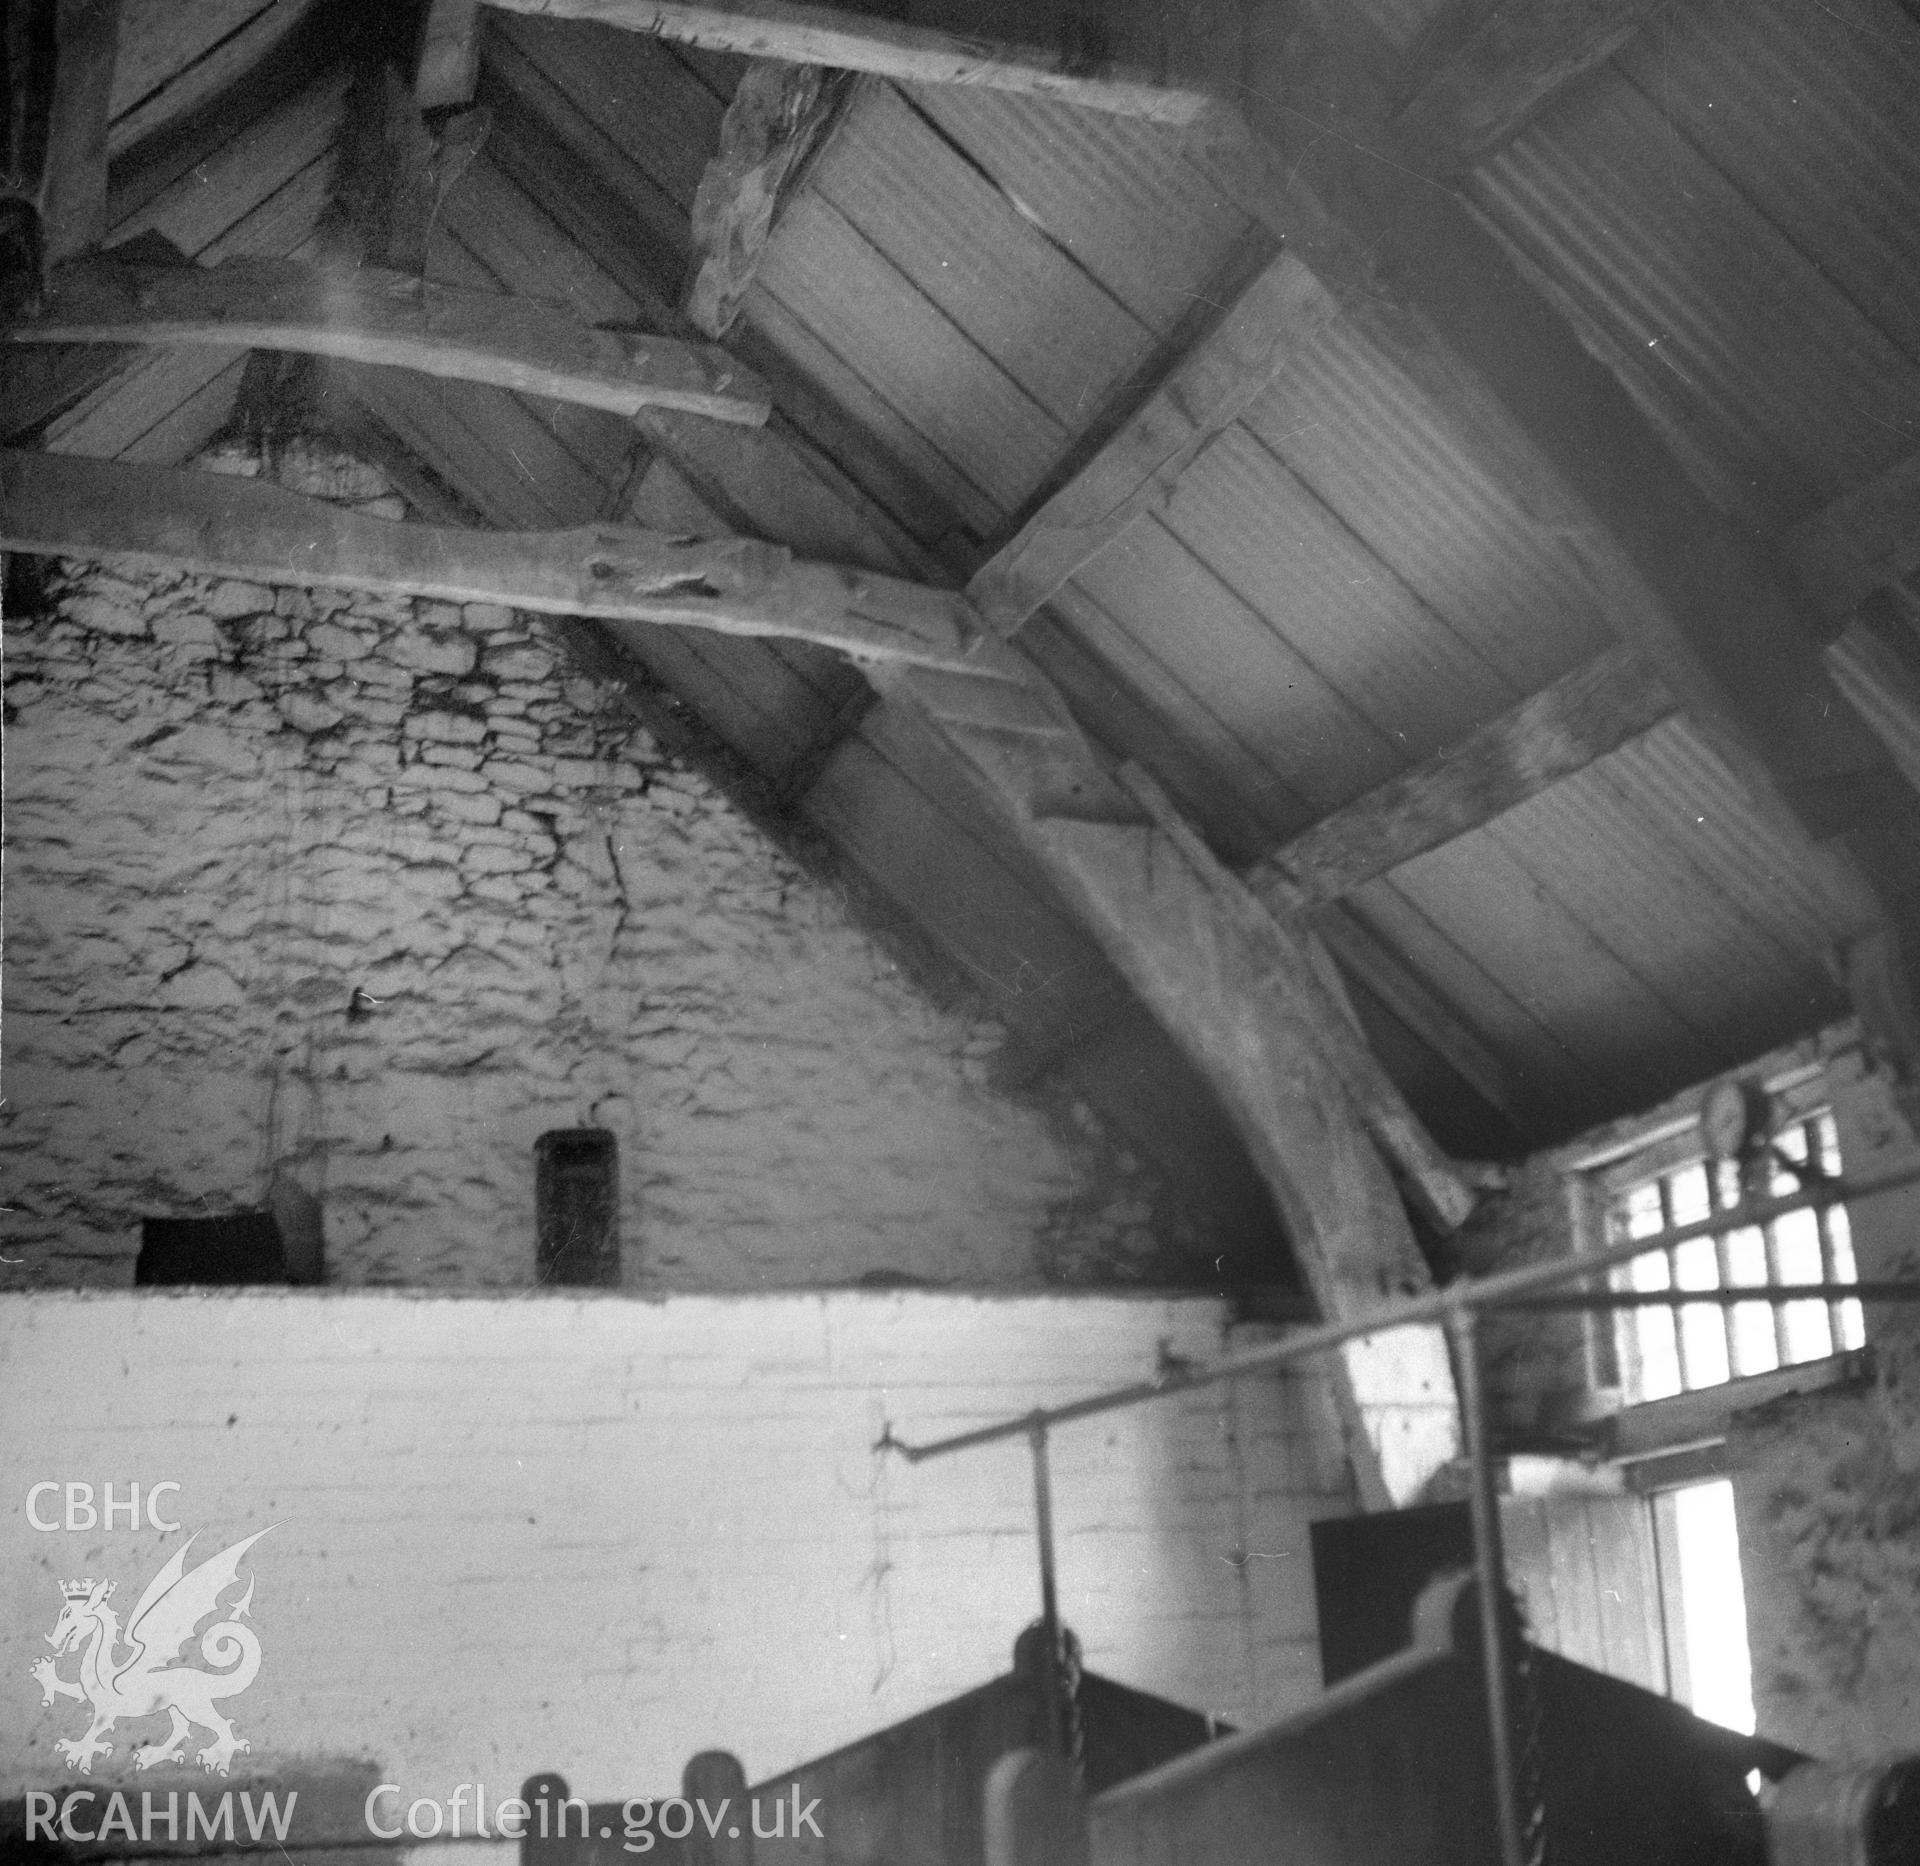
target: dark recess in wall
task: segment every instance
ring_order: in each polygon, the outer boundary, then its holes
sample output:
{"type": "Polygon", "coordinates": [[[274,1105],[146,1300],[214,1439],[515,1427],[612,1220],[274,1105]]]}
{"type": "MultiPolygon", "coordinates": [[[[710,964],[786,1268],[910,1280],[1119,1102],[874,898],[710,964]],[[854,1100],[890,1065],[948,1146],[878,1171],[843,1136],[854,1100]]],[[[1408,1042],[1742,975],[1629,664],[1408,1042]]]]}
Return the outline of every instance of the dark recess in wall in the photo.
{"type": "Polygon", "coordinates": [[[207,1218],[181,1219],[150,1218],[142,1221],[142,1243],[135,1267],[135,1286],[281,1284],[289,1280],[279,1227],[271,1211],[254,1211],[207,1218]]]}

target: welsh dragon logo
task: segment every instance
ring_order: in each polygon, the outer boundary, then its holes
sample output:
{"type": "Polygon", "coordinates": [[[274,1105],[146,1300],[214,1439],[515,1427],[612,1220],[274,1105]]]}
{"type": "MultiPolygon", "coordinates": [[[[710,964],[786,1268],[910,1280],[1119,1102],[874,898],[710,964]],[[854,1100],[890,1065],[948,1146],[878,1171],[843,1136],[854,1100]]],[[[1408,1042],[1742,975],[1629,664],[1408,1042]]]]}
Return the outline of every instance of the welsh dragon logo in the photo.
{"type": "Polygon", "coordinates": [[[132,1759],[140,1770],[184,1758],[184,1747],[195,1725],[213,1732],[213,1741],[196,1753],[206,1770],[227,1775],[234,1755],[251,1747],[215,1708],[216,1700],[237,1696],[252,1683],[260,1667],[261,1646],[246,1620],[252,1603],[253,1583],[200,1638],[199,1655],[219,1672],[175,1663],[203,1620],[219,1610],[219,1596],[239,1583],[238,1563],[264,1530],[237,1542],[186,1573],[184,1560],[195,1538],[190,1535],[153,1577],[129,1617],[123,1638],[116,1612],[108,1605],[115,1583],[75,1579],[62,1584],[65,1604],[47,1640],[56,1657],[37,1660],[30,1669],[48,1707],[63,1697],[92,1703],[92,1723],[82,1737],[56,1739],[55,1750],[83,1774],[91,1774],[94,1757],[112,1754],[113,1745],[103,1739],[119,1720],[167,1713],[171,1726],[164,1740],[137,1746],[132,1759]],[[77,1682],[60,1677],[56,1659],[83,1645],[77,1682]]]}

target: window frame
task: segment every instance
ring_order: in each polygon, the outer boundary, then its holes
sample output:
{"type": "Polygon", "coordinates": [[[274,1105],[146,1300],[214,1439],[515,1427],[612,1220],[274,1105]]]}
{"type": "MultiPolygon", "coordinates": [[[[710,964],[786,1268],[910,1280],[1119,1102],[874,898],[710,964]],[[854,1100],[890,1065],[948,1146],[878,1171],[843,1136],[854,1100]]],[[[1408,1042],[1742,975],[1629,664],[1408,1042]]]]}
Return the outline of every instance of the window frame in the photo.
{"type": "MultiPolygon", "coordinates": [[[[1761,1383],[1755,1392],[1799,1370],[1822,1369],[1834,1380],[1850,1378],[1866,1351],[1864,1309],[1842,1298],[1826,1304],[1831,1352],[1797,1360],[1786,1359],[1782,1305],[1774,1305],[1776,1366],[1743,1374],[1737,1368],[1733,1335],[1735,1308],[1724,1308],[1729,1373],[1722,1379],[1687,1385],[1684,1355],[1679,1349],[1682,1309],[1672,1308],[1680,1388],[1677,1394],[1632,1397],[1622,1339],[1631,1311],[1590,1311],[1583,1320],[1587,1386],[1610,1412],[1630,1412],[1709,1394],[1738,1395],[1748,1381],[1761,1383]],[[1842,1308],[1853,1308],[1861,1342],[1849,1345],[1843,1332],[1842,1308]]],[[[1569,1163],[1566,1180],[1576,1252],[1589,1256],[1611,1246],[1609,1212],[1625,1193],[1703,1162],[1713,1169],[1700,1133],[1699,1107],[1705,1088],[1690,1097],[1693,1107],[1615,1134],[1606,1144],[1569,1163]]],[[[1823,1115],[1835,1119],[1824,1060],[1802,1061],[1759,1077],[1776,1114],[1776,1132],[1823,1115]]],[[[1818,1218],[1823,1281],[1833,1277],[1835,1248],[1825,1213],[1818,1218]]],[[[1781,1276],[1773,1231],[1777,1218],[1766,1225],[1769,1283],[1801,1279],[1781,1276]]],[[[1724,1234],[1715,1232],[1718,1268],[1714,1288],[1730,1287],[1724,1234]]],[[[1609,1288],[1623,1287],[1624,1266],[1608,1276],[1609,1288]]]]}

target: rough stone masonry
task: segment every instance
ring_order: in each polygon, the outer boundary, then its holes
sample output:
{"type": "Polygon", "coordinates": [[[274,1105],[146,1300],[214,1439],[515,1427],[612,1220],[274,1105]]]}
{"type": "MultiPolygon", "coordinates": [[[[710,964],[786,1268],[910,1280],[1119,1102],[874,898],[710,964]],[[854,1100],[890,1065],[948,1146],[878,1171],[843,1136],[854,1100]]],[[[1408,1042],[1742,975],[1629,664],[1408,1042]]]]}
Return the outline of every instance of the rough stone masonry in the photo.
{"type": "MultiPolygon", "coordinates": [[[[630,1288],[740,1289],[842,1282],[889,1270],[967,1286],[1138,1278],[1163,1260],[1163,1189],[1102,1137],[987,1086],[998,1028],[935,1005],[851,916],[842,891],[784,850],[640,724],[625,685],[576,672],[543,622],[509,612],[74,564],[56,572],[46,601],[7,619],[6,1101],[0,1143],[9,1212],[0,1286],[129,1282],[142,1220],[256,1209],[289,1184],[321,1204],[330,1281],[522,1288],[534,1278],[534,1141],[546,1129],[598,1125],[618,1138],[624,1280],[630,1288]]],[[[309,453],[288,456],[282,479],[398,518],[401,504],[370,468],[309,453]]]]}

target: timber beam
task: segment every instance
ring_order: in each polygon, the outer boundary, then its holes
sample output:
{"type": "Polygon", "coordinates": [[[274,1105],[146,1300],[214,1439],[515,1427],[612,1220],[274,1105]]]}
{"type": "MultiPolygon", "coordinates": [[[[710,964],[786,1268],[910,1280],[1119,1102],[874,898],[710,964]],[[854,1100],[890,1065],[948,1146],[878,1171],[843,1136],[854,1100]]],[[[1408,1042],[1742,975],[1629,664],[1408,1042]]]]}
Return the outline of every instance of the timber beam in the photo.
{"type": "MultiPolygon", "coordinates": [[[[975,85],[1047,97],[1097,110],[1180,126],[1193,120],[1213,98],[1229,95],[1240,76],[1241,10],[1236,0],[1205,0],[1173,10],[1149,0],[1092,0],[1087,4],[1038,8],[1040,30],[1018,39],[980,31],[965,0],[907,0],[889,16],[797,0],[712,0],[706,5],[669,0],[489,0],[500,9],[547,18],[587,21],[656,35],[670,41],[756,58],[871,73],[900,82],[975,85]]],[[[994,14],[1001,34],[1012,10],[994,14]]]]}
{"type": "Polygon", "coordinates": [[[589,526],[550,532],[467,530],[385,521],[250,480],[32,452],[0,451],[0,548],[64,556],[121,555],[164,566],[270,582],[490,603],[624,624],[678,624],[722,633],[808,640],[864,661],[919,665],[994,677],[972,650],[992,647],[961,596],[868,571],[799,561],[784,547],[744,538],[695,540],[631,527],[589,526]]]}
{"type": "Polygon", "coordinates": [[[1920,804],[1879,742],[1843,699],[1821,656],[1821,622],[1785,575],[1692,480],[1622,383],[1584,348],[1577,334],[1460,197],[1431,183],[1387,124],[1357,114],[1338,119],[1338,134],[1309,134],[1295,121],[1312,99],[1293,100],[1279,75],[1250,106],[1255,130],[1224,114],[1196,152],[1239,202],[1282,237],[1338,298],[1365,336],[1422,391],[1552,549],[1576,557],[1618,639],[1638,649],[1768,819],[1797,842],[1855,932],[1882,929],[1910,969],[1920,948],[1920,884],[1911,855],[1920,842],[1920,804]]]}
{"type": "Polygon", "coordinates": [[[596,328],[555,307],[491,293],[452,288],[372,267],[326,269],[295,260],[233,259],[209,268],[134,264],[97,256],[54,271],[40,310],[0,331],[7,343],[199,345],[291,351],[408,368],[427,375],[475,381],[632,416],[647,408],[669,408],[744,425],[763,424],[771,410],[770,390],[750,370],[723,351],[692,343],[596,328]]]}
{"type": "Polygon", "coordinates": [[[823,147],[853,93],[848,76],[818,67],[761,60],[751,63],[741,77],[722,122],[719,149],[702,174],[691,212],[693,254],[681,306],[689,321],[706,336],[718,339],[732,326],[750,290],[782,204],[801,183],[804,173],[823,147]]]}
{"type": "Polygon", "coordinates": [[[1338,899],[1407,861],[1485,824],[1641,734],[1676,710],[1674,698],[1631,651],[1616,648],[1597,656],[1477,730],[1456,745],[1330,814],[1255,866],[1248,878],[1256,893],[1317,904],[1338,899]]]}
{"type": "Polygon", "coordinates": [[[1399,74],[1399,102],[1392,121],[1404,144],[1435,174],[1452,177],[1502,148],[1566,88],[1613,56],[1665,0],[1498,0],[1490,7],[1443,6],[1399,74]]]}
{"type": "Polygon", "coordinates": [[[1138,518],[1165,505],[1183,474],[1205,447],[1260,396],[1317,332],[1340,315],[1339,302],[1297,258],[1284,253],[1260,271],[1212,327],[1170,369],[1091,459],[972,577],[968,592],[995,628],[1010,634],[1138,518]]]}
{"type": "Polygon", "coordinates": [[[1915,451],[1803,521],[1786,538],[1785,551],[1810,599],[1833,625],[1840,625],[1867,596],[1920,570],[1920,451],[1915,451]]]}
{"type": "Polygon", "coordinates": [[[1842,693],[1884,745],[1916,793],[1920,793],[1920,609],[1902,619],[1894,602],[1884,604],[1891,614],[1872,613],[1882,605],[1869,602],[1825,652],[1824,659],[1842,693]]]}
{"type": "MultiPolygon", "coordinates": [[[[1397,1097],[1327,987],[1325,976],[1303,938],[1256,903],[1136,772],[1106,773],[1089,745],[1038,747],[1026,736],[969,723],[946,712],[911,671],[886,684],[890,693],[926,712],[974,774],[983,797],[1012,825],[1084,927],[1221,1099],[1285,1223],[1303,1275],[1327,1320],[1363,1315],[1385,1297],[1431,1286],[1383,1149],[1379,1106],[1356,1102],[1355,1073],[1397,1097]]],[[[1418,1501],[1461,1452],[1455,1388],[1442,1331],[1427,1327],[1351,1343],[1339,1351],[1351,1458],[1365,1508],[1403,1507],[1418,1501]]],[[[1419,1134],[1411,1114],[1394,1131],[1402,1144],[1419,1134]]],[[[1035,670],[1029,690],[1039,699],[1047,684],[1035,670]]]]}
{"type": "Polygon", "coordinates": [[[7,93],[0,103],[6,130],[0,173],[0,315],[6,315],[36,297],[45,265],[89,251],[105,232],[110,97],[118,40],[120,0],[38,0],[38,4],[10,4],[4,20],[5,56],[0,72],[7,93]]]}
{"type": "Polygon", "coordinates": [[[471,105],[476,92],[479,63],[479,0],[432,0],[423,30],[413,86],[415,102],[422,111],[471,105]]]}

